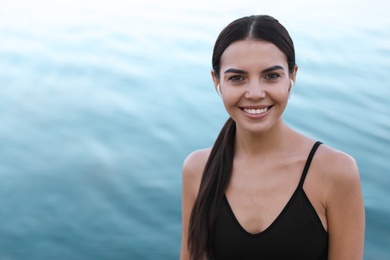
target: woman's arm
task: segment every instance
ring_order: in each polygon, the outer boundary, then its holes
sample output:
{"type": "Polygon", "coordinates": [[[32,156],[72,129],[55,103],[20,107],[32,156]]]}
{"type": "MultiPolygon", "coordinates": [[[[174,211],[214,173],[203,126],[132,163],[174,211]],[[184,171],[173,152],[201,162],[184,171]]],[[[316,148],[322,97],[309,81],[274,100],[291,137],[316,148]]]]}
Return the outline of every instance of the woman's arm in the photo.
{"type": "Polygon", "coordinates": [[[190,258],[188,247],[188,230],[190,217],[192,210],[198,191],[203,171],[210,152],[209,150],[200,150],[194,152],[188,156],[184,162],[183,166],[182,177],[182,240],[181,245],[180,260],[189,260],[190,258]]]}
{"type": "Polygon", "coordinates": [[[365,215],[362,192],[358,168],[354,159],[346,154],[340,153],[336,153],[328,165],[330,175],[327,190],[328,190],[326,202],[329,242],[329,251],[328,260],[359,260],[363,259],[365,219],[365,215]]]}

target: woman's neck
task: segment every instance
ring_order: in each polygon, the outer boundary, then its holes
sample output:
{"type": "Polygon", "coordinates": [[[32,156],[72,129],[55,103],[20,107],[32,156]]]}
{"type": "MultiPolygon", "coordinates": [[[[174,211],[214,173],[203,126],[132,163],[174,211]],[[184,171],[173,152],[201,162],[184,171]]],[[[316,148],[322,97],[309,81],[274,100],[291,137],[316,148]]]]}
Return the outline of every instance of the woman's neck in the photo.
{"type": "Polygon", "coordinates": [[[265,158],[279,153],[284,150],[286,145],[288,145],[286,141],[292,138],[294,131],[287,126],[282,120],[281,122],[268,131],[261,133],[254,133],[248,132],[237,127],[235,141],[235,152],[236,156],[241,157],[245,157],[246,159],[255,158],[265,158]]]}

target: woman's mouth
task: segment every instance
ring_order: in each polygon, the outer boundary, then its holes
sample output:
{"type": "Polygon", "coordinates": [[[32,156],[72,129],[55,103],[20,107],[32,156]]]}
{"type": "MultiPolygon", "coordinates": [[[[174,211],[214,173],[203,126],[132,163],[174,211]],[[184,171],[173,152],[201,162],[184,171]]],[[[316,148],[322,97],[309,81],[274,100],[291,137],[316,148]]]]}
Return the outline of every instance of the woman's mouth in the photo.
{"type": "Polygon", "coordinates": [[[249,114],[253,115],[257,115],[262,114],[268,111],[272,106],[268,106],[270,107],[260,108],[240,108],[244,111],[249,114]]]}

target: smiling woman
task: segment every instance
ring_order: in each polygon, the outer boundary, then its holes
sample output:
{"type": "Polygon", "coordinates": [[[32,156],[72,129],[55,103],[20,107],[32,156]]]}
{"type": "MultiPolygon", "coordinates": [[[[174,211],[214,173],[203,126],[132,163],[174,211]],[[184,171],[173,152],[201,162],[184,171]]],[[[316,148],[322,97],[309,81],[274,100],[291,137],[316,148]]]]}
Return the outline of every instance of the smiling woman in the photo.
{"type": "MultiPolygon", "coordinates": [[[[187,154],[196,149],[210,146],[228,116],[210,78],[210,57],[215,39],[224,25],[236,18],[252,13],[271,13],[287,28],[295,43],[296,62],[299,66],[296,83],[282,118],[290,127],[351,155],[356,159],[361,174],[366,213],[365,260],[387,259],[390,254],[390,174],[390,137],[390,89],[387,84],[390,80],[390,15],[390,1],[321,0],[271,1],[245,0],[226,3],[226,0],[182,0],[159,1],[153,0],[131,1],[71,0],[61,1],[39,0],[15,0],[0,2],[0,109],[1,113],[0,142],[0,206],[0,259],[81,259],[138,259],[147,260],[179,258],[181,231],[181,164],[187,154]]],[[[227,195],[236,217],[247,231],[257,231],[244,223],[231,196],[227,195]]],[[[221,84],[223,95],[227,95],[226,84],[221,84]]],[[[310,171],[318,158],[316,152],[310,171]]],[[[304,185],[312,175],[309,171],[304,185]]],[[[248,109],[251,114],[260,111],[248,109]]],[[[225,71],[220,70],[221,80],[225,71]]]]}
{"type": "MultiPolygon", "coordinates": [[[[249,130],[253,127],[271,127],[272,125],[258,120],[254,123],[253,119],[271,118],[271,113],[278,121],[286,106],[288,97],[292,83],[295,79],[297,67],[294,66],[290,75],[285,54],[278,49],[274,44],[264,41],[256,41],[249,39],[233,42],[224,52],[221,59],[221,66],[220,70],[225,72],[220,78],[214,71],[212,72],[214,84],[220,87],[225,107],[227,111],[235,122],[239,121],[241,117],[253,120],[248,121],[247,130],[258,133],[261,129],[255,129],[249,130]],[[273,100],[265,98],[267,94],[274,98],[273,100]],[[240,98],[245,95],[245,99],[240,98]],[[279,101],[274,103],[275,99],[279,101]]],[[[243,126],[246,124],[243,120],[238,126],[243,126]]]]}
{"type": "Polygon", "coordinates": [[[298,68],[295,62],[295,55],[293,43],[286,29],[275,19],[269,16],[248,16],[234,21],[221,32],[214,46],[212,78],[216,89],[221,96],[226,110],[230,116],[220,133],[212,148],[195,151],[186,158],[183,168],[182,223],[183,221],[181,259],[316,259],[361,259],[363,255],[364,225],[364,209],[358,169],[352,157],[301,134],[291,128],[283,121],[282,116],[288,102],[288,97],[297,75],[298,68]]]}

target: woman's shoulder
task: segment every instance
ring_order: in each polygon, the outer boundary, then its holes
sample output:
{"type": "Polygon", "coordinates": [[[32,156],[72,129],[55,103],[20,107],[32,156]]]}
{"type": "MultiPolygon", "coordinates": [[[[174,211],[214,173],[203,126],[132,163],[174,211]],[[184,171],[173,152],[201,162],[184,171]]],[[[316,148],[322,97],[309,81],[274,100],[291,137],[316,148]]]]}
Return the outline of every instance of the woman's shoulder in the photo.
{"type": "Polygon", "coordinates": [[[183,164],[182,174],[183,190],[183,197],[189,197],[193,201],[198,191],[205,166],[209,156],[211,149],[207,148],[208,149],[197,150],[188,155],[183,164]]]}
{"type": "Polygon", "coordinates": [[[320,175],[322,180],[326,183],[330,191],[334,191],[334,189],[342,189],[351,185],[359,185],[360,179],[358,167],[355,159],[350,155],[346,153],[334,148],[324,144],[322,144],[319,148],[316,154],[315,167],[317,171],[320,175]]]}
{"type": "Polygon", "coordinates": [[[356,172],[357,168],[356,160],[350,155],[344,152],[334,148],[323,143],[318,150],[318,161],[321,165],[321,168],[329,172],[356,172]]]}
{"type": "MultiPolygon", "coordinates": [[[[315,153],[313,161],[311,167],[315,166],[314,167],[320,172],[328,177],[332,177],[337,178],[342,177],[339,175],[357,175],[358,171],[357,164],[355,160],[352,156],[325,143],[321,143],[321,144],[315,153]]],[[[306,154],[309,147],[313,147],[313,144],[319,141],[298,133],[297,135],[296,144],[302,144],[295,147],[301,147],[304,152],[303,154],[306,154]]]]}
{"type": "Polygon", "coordinates": [[[189,154],[185,160],[184,159],[183,168],[183,174],[186,175],[201,175],[203,172],[206,163],[210,154],[211,148],[208,148],[204,149],[196,150],[189,154]]]}

